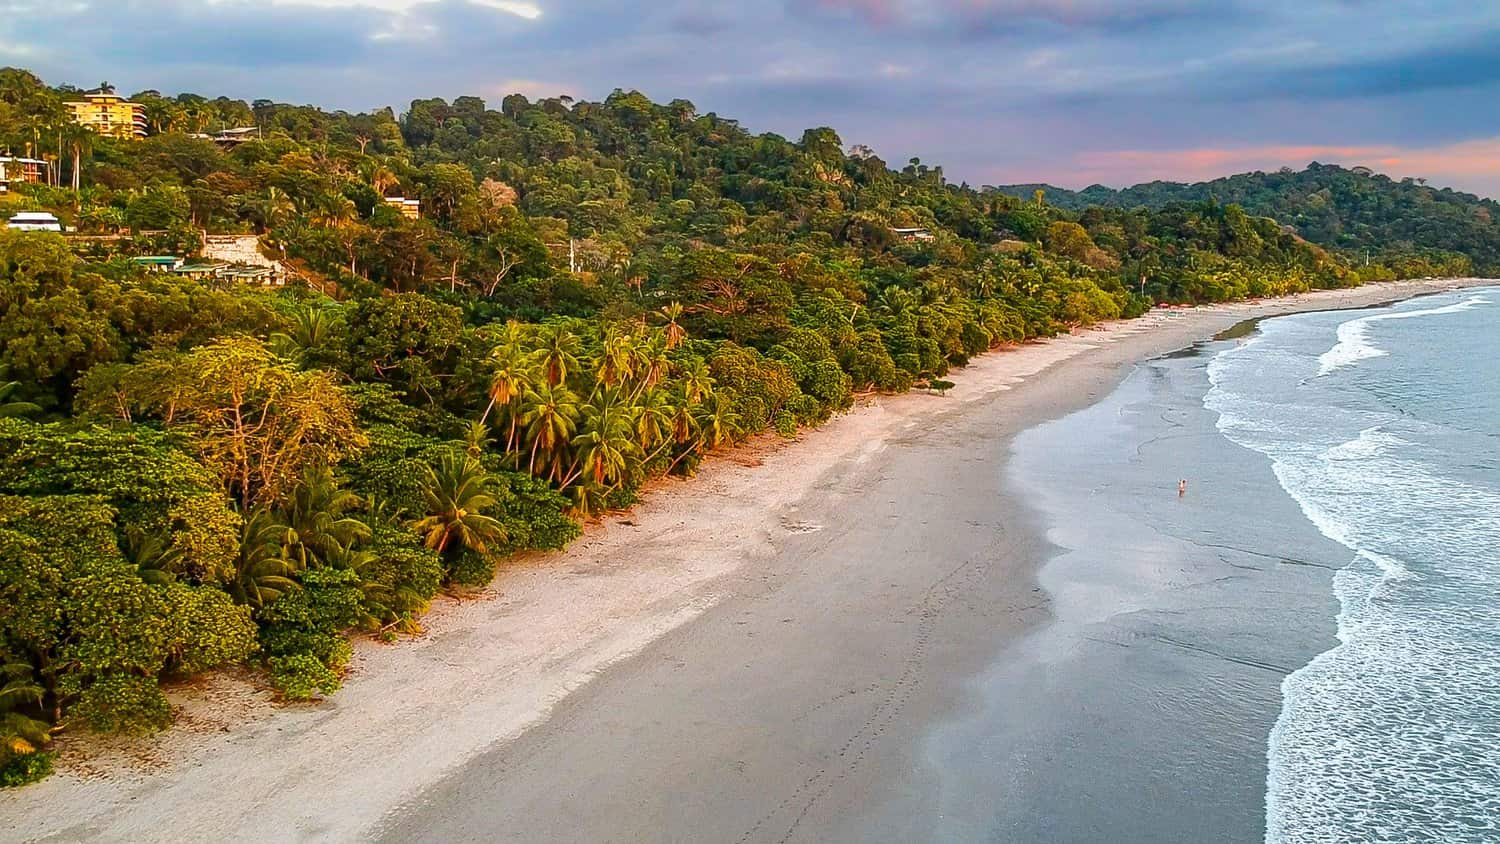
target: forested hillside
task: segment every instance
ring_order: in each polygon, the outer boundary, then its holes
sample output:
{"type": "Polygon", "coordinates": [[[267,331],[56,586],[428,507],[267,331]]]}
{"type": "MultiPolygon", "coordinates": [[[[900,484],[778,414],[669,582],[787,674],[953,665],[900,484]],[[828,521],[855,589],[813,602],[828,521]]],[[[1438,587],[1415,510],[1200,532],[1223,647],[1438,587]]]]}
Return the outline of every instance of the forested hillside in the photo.
{"type": "Polygon", "coordinates": [[[1157,181],[1119,190],[1094,185],[1078,192],[1037,184],[1008,186],[996,189],[1007,195],[1030,198],[1043,189],[1048,203],[1077,211],[1093,206],[1160,209],[1171,204],[1213,202],[1238,204],[1251,214],[1269,216],[1295,228],[1300,236],[1326,247],[1348,251],[1363,262],[1365,256],[1389,256],[1399,253],[1457,253],[1469,257],[1481,273],[1500,272],[1500,202],[1445,188],[1432,188],[1417,179],[1394,180],[1361,167],[1350,168],[1314,163],[1302,171],[1253,172],[1192,184],[1157,181]]]}
{"type": "Polygon", "coordinates": [[[172,720],[160,683],[224,665],[251,665],[288,699],[332,693],[351,654],[349,635],[395,637],[415,630],[426,604],[442,587],[486,583],[507,554],[565,546],[590,514],[628,505],[651,477],[691,473],[705,455],[770,430],[787,435],[848,408],[858,393],[909,390],[990,349],[1144,311],[1155,301],[1213,301],[1467,270],[1464,261],[1425,262],[1404,256],[1357,266],[1229,203],[1178,204],[1156,211],[1091,208],[1080,212],[953,185],[919,162],[896,170],[823,128],[794,140],[757,134],[681,100],[662,105],[619,91],[599,103],[507,97],[496,109],[474,97],[413,102],[406,114],[326,112],[313,107],[137,92],[152,129],[145,140],[104,138],[70,123],[61,104],[72,94],[16,69],[0,71],[0,147],[49,160],[50,184],[13,184],[0,209],[55,212],[75,233],[0,231],[0,665],[0,782],[13,785],[45,774],[53,731],[147,732],[172,720]],[[291,266],[292,282],[275,289],[149,271],[130,257],[196,254],[204,234],[258,234],[261,250],[291,266]],[[251,126],[253,139],[226,145],[201,136],[251,126]],[[390,197],[419,199],[420,219],[404,217],[390,197]]]}

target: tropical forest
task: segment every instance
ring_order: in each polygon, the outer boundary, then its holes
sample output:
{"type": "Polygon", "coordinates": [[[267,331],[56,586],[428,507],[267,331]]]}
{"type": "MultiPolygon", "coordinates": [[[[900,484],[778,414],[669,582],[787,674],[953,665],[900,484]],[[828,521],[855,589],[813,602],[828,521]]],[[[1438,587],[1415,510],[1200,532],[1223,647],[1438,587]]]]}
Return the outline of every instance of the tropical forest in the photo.
{"type": "Polygon", "coordinates": [[[1490,206],[1413,200],[1433,189],[1339,170],[1334,186],[1200,192],[1151,202],[1060,202],[1049,188],[1014,194],[956,183],[920,159],[892,163],[822,127],[793,138],[758,133],[683,100],[660,103],[620,89],[601,100],[456,97],[365,113],[151,90],[121,94],[144,108],[144,137],[114,137],[73,122],[66,104],[89,90],[0,69],[0,152],[42,163],[35,179],[12,181],[0,209],[54,214],[62,231],[0,230],[0,785],[18,785],[47,775],[58,734],[146,734],[171,725],[170,685],[213,670],[248,671],[288,702],[335,694],[358,637],[390,642],[421,633],[422,615],[436,595],[486,586],[506,561],[566,546],[592,517],[629,507],[657,478],[692,475],[705,459],[754,437],[792,437],[873,394],[952,386],[943,378],[975,356],[1171,304],[1215,302],[1494,267],[1496,253],[1463,253],[1450,225],[1416,218],[1426,208],[1474,218],[1490,206]],[[211,236],[246,236],[285,272],[275,285],[171,271],[152,258],[196,259],[211,236]],[[1314,210],[1343,201],[1345,183],[1358,185],[1364,240],[1314,210]]]}

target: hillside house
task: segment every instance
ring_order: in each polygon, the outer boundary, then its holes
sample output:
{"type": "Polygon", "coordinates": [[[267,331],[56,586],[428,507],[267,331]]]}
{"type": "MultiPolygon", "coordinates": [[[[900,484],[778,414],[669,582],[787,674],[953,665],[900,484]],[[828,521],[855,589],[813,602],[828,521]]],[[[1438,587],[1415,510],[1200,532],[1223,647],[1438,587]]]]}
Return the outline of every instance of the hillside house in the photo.
{"type": "Polygon", "coordinates": [[[395,208],[405,217],[409,219],[420,219],[420,200],[415,198],[395,197],[388,196],[384,198],[385,203],[395,208]]]}
{"type": "Polygon", "coordinates": [[[0,156],[0,194],[9,193],[11,183],[42,183],[47,162],[37,159],[8,156],[0,156]]]}

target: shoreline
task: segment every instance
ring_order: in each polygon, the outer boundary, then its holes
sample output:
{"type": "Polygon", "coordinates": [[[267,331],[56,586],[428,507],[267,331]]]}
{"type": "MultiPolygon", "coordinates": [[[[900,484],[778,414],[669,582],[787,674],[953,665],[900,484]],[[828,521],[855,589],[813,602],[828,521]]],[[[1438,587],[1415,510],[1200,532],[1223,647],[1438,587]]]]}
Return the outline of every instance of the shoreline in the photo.
{"type": "MultiPolygon", "coordinates": [[[[1265,301],[1168,310],[982,356],[949,377],[958,385],[945,397],[914,393],[878,398],[789,441],[762,441],[708,460],[694,479],[659,481],[628,514],[607,516],[564,552],[523,557],[505,564],[485,600],[440,600],[423,620],[426,634],[391,645],[360,641],[345,689],[323,703],[281,707],[243,680],[227,675],[173,693],[180,725],[152,739],[111,743],[81,764],[66,746],[59,774],[40,784],[0,795],[0,823],[26,839],[254,838],[255,829],[276,829],[290,838],[350,840],[447,812],[472,779],[465,772],[497,760],[504,771],[610,769],[609,744],[584,728],[608,710],[619,720],[660,717],[691,748],[713,751],[670,710],[694,704],[669,695],[658,712],[622,711],[606,705],[622,700],[648,707],[654,681],[686,683],[689,692],[739,685],[724,638],[745,625],[768,677],[786,676],[777,692],[789,712],[807,717],[759,724],[806,741],[790,750],[761,735],[723,738],[744,750],[756,741],[773,747],[722,781],[690,765],[677,773],[712,794],[734,782],[765,798],[745,818],[704,806],[720,823],[709,831],[777,838],[790,827],[811,835],[860,805],[848,794],[889,781],[910,751],[898,739],[911,718],[935,717],[963,671],[1001,635],[1017,635],[1047,616],[1034,579],[1048,551],[1024,505],[1009,495],[969,504],[944,499],[958,489],[983,494],[988,474],[1020,431],[1088,405],[1116,386],[1136,363],[1196,343],[1244,321],[1300,311],[1366,307],[1493,280],[1436,280],[1386,283],[1265,301]],[[801,677],[776,662],[828,641],[807,631],[857,620],[872,627],[896,618],[837,655],[842,666],[801,677]],[[988,537],[955,537],[954,515],[1004,534],[1005,549],[988,537]],[[866,748],[851,767],[835,772],[822,760],[841,746],[866,748]],[[914,532],[929,544],[902,549],[897,541],[914,532]],[[685,667],[713,661],[707,673],[673,670],[670,659],[685,667]],[[901,499],[912,488],[932,494],[930,503],[901,499]],[[971,592],[995,599],[991,606],[966,606],[971,592]],[[831,698],[821,682],[853,689],[831,698]],[[923,553],[935,543],[952,542],[942,553],[923,553]],[[872,589],[874,571],[891,582],[872,589]],[[986,636],[966,644],[959,632],[986,636]]],[[[559,835],[587,834],[578,817],[522,817],[507,806],[496,810],[559,835]]],[[[516,793],[514,802],[535,809],[557,785],[535,778],[535,794],[516,793]]],[[[628,836],[632,823],[603,810],[587,821],[628,836]]],[[[613,782],[608,770],[593,771],[606,797],[613,782]]],[[[665,822],[658,809],[639,822],[645,830],[665,822]]]]}

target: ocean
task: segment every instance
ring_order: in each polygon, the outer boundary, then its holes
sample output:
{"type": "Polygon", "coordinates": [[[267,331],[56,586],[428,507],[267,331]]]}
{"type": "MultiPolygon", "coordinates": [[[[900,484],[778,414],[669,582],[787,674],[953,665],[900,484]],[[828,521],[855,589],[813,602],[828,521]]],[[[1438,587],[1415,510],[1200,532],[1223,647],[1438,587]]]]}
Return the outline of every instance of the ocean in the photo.
{"type": "Polygon", "coordinates": [[[1267,321],[1255,336],[1212,359],[1205,405],[1220,415],[1217,426],[1229,439],[1267,456],[1281,485],[1321,533],[1348,549],[1348,559],[1332,581],[1339,604],[1337,644],[1288,676],[1282,684],[1283,706],[1268,740],[1267,842],[1392,841],[1494,842],[1500,839],[1500,366],[1500,290],[1477,290],[1425,298],[1369,312],[1309,314],[1267,321]]]}
{"type": "Polygon", "coordinates": [[[1388,307],[1278,317],[1142,365],[1097,404],[1019,435],[1006,470],[1006,484],[1026,501],[1056,551],[1037,576],[1049,599],[1051,621],[1003,649],[972,685],[965,710],[929,732],[922,761],[940,784],[935,840],[1026,842],[1500,842],[1500,418],[1500,290],[1480,289],[1428,297],[1388,307]]]}

